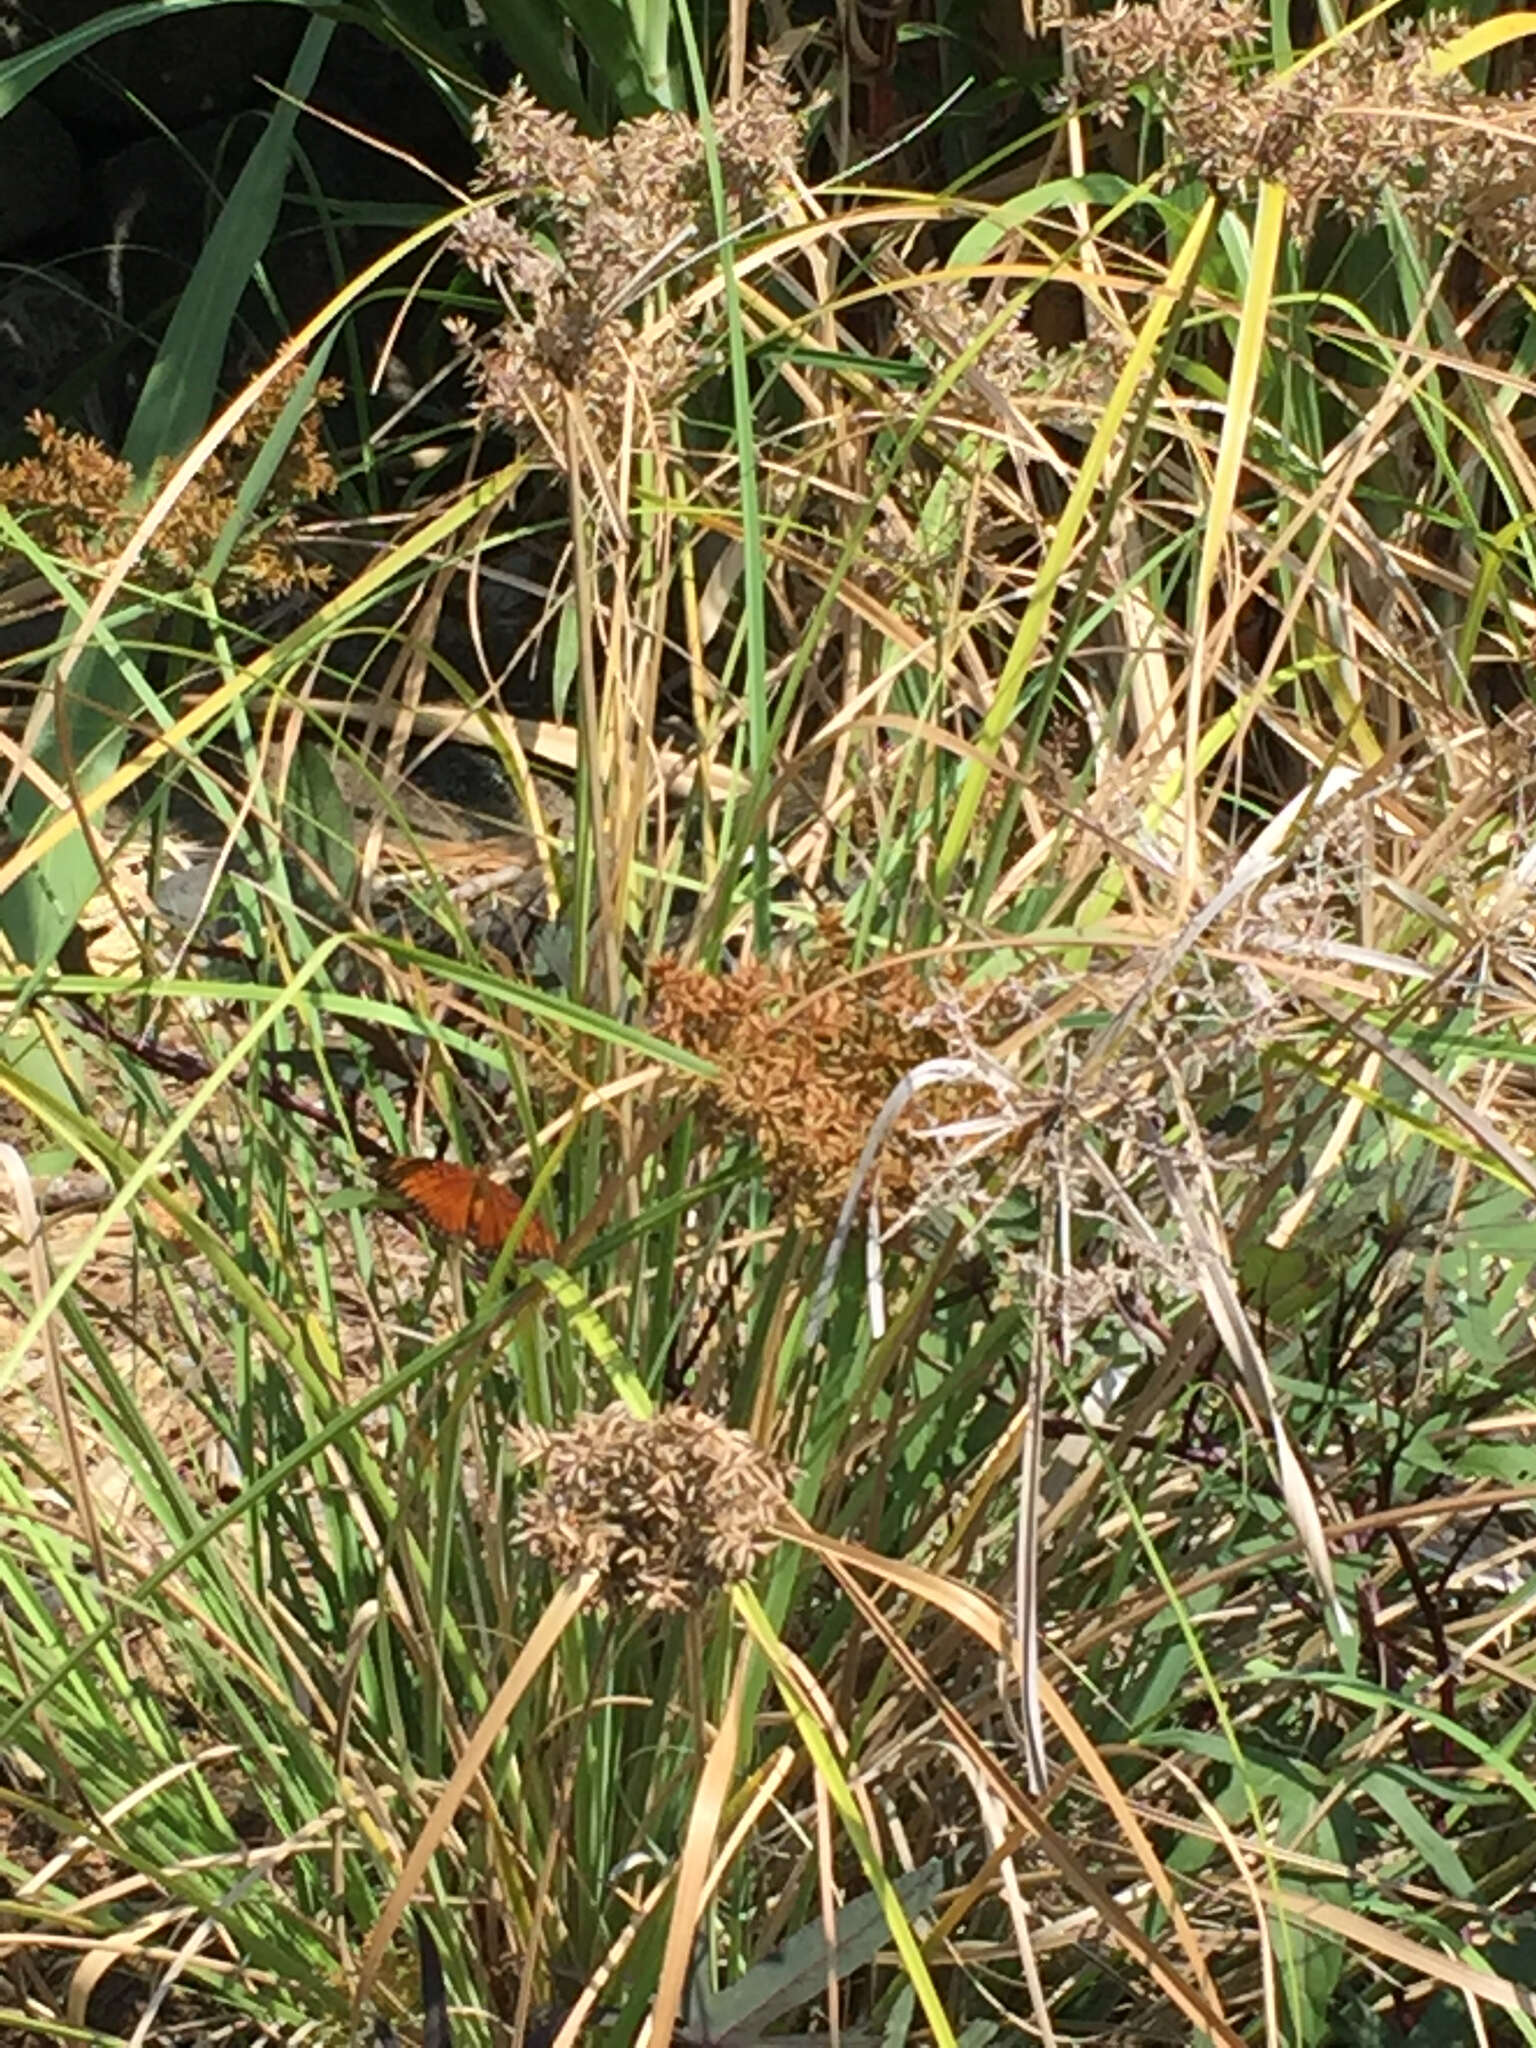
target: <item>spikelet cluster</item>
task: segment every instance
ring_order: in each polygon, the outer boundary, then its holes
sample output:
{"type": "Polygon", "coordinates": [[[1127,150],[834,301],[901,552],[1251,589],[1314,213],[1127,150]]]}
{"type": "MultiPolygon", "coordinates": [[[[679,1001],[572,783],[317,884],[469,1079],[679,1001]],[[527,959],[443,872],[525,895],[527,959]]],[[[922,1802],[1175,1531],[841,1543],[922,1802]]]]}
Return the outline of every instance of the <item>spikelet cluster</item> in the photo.
{"type": "Polygon", "coordinates": [[[521,1539],[562,1574],[596,1571],[609,1604],[657,1611],[699,1609],[718,1590],[746,1576],[774,1540],[774,1524],[787,1501],[786,1475],[776,1461],[749,1436],[690,1406],[678,1405],[642,1419],[621,1404],[581,1415],[564,1430],[520,1427],[510,1434],[517,1461],[543,1465],[542,1483],[522,1502],[521,1539]]]}
{"type": "MultiPolygon", "coordinates": [[[[490,334],[461,319],[448,324],[467,355],[482,414],[511,429],[540,428],[558,455],[564,402],[576,399],[600,450],[613,454],[635,401],[655,412],[670,401],[690,378],[709,340],[708,314],[667,303],[665,286],[690,278],[716,235],[706,147],[699,123],[679,113],[660,112],[624,124],[605,140],[584,135],[570,117],[542,106],[518,83],[478,123],[480,205],[456,229],[455,245],[470,267],[500,295],[505,314],[490,334]],[[639,308],[653,294],[646,319],[639,308]]],[[[766,62],[754,70],[741,97],[712,110],[718,160],[729,215],[739,225],[762,219],[797,171],[802,149],[801,122],[781,68],[766,62]]]]}
{"type": "MultiPolygon", "coordinates": [[[[48,414],[34,413],[27,422],[38,452],[0,469],[0,499],[42,549],[86,569],[113,557],[132,535],[166,465],[141,484],[131,467],[91,435],[63,428],[48,414]]],[[[300,549],[297,510],[335,487],[336,476],[321,439],[321,408],[341,398],[341,385],[322,381],[263,494],[261,516],[247,525],[224,570],[221,587],[235,596],[254,591],[277,596],[298,588],[323,586],[330,574],[327,565],[307,560],[300,549]]],[[[210,455],[178,499],[135,569],[138,584],[159,590],[179,587],[204,567],[236,507],[243,484],[304,369],[297,361],[274,380],[219,449],[210,455]]]]}

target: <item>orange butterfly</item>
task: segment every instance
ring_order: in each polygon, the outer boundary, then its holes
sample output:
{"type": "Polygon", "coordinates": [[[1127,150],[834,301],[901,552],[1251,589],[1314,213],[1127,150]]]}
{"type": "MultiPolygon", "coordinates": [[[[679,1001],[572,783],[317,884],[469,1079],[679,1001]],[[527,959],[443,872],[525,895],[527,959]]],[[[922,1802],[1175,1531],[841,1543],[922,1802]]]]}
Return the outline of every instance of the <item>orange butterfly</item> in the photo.
{"type": "MultiPolygon", "coordinates": [[[[495,1256],[508,1239],[524,1207],[522,1198],[482,1170],[442,1160],[422,1158],[395,1158],[379,1169],[382,1184],[401,1198],[427,1224],[446,1237],[465,1239],[478,1250],[495,1256]]],[[[552,1258],[557,1247],[549,1225],[536,1217],[529,1220],[520,1241],[519,1253],[526,1258],[552,1258]]]]}

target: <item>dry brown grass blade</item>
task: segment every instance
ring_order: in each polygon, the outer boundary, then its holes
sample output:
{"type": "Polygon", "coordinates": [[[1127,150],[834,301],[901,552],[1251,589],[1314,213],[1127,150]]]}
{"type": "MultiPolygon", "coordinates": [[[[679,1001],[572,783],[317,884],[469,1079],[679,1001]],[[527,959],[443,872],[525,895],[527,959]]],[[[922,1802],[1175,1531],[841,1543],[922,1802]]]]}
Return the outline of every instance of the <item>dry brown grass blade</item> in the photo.
{"type": "MultiPolygon", "coordinates": [[[[1331,1541],[1341,1544],[1370,1537],[1383,1530],[1409,1530],[1426,1523],[1431,1531],[1450,1530],[1465,1518],[1482,1518],[1505,1507],[1524,1508],[1536,1501],[1536,1486],[1499,1487],[1472,1485],[1457,1493],[1338,1520],[1328,1528],[1331,1541]]],[[[1075,1661],[1088,1657],[1097,1649],[1145,1623],[1166,1606],[1166,1596],[1160,1589],[1126,1598],[1079,1629],[1067,1647],[1075,1661]]],[[[1286,1561],[1295,1554],[1292,1540],[1260,1546],[1238,1558],[1211,1568],[1186,1573],[1176,1582],[1177,1595],[1186,1603],[1210,1589],[1229,1587],[1250,1575],[1286,1561]]]]}
{"type": "MultiPolygon", "coordinates": [[[[988,1853],[986,1872],[1000,1882],[1030,2003],[1031,2017],[1043,2048],[1058,2048],[1058,2038],[1051,2018],[1050,2005],[1039,1966],[1039,1955],[1029,1910],[1018,1875],[1015,1853],[1024,1838],[1019,1828],[1008,1828],[1006,1809],[996,1791],[965,1754],[952,1750],[958,1765],[966,1777],[976,1800],[988,1853]]],[[[942,1926],[935,1930],[937,1938],[946,1940],[964,1915],[946,1913],[942,1926]]],[[[990,1890],[990,1882],[974,1886],[967,1903],[968,1910],[990,1890]]]]}
{"type": "Polygon", "coordinates": [[[646,2040],[652,2048],[669,2048],[678,2017],[682,2011],[700,1911],[706,1895],[711,1857],[740,1744],[740,1722],[751,1648],[744,1642],[739,1653],[731,1690],[700,1777],[677,1870],[671,1919],[646,2040]]]}
{"type": "MultiPolygon", "coordinates": [[[[1020,1667],[1021,1711],[1028,1786],[1033,1796],[1043,1796],[1050,1780],[1041,1714],[1040,1573],[1040,1544],[1043,1492],[1044,1412],[1051,1354],[1043,1283],[1030,1322],[1031,1334],[1025,1408],[1026,1427],[1021,1447],[1015,1554],[1015,1635],[1020,1667]]],[[[1068,1211],[1070,1193],[1058,1160],[1054,1223],[1063,1223],[1068,1211]]],[[[1057,1290],[1064,1316],[1067,1291],[1063,1274],[1057,1290]]],[[[1071,1357],[1070,1346],[1063,1331],[1058,1356],[1071,1357]]],[[[1065,1232],[1051,1232],[1060,1242],[1065,1232]]]]}
{"type": "Polygon", "coordinates": [[[1296,1530],[1317,1587],[1327,1603],[1337,1631],[1352,1634],[1353,1624],[1335,1586],[1326,1534],[1312,1486],[1291,1441],[1268,1364],[1244,1312],[1221,1217],[1218,1196],[1200,1140],[1198,1122],[1175,1076],[1170,1076],[1185,1124],[1186,1142],[1197,1151],[1199,1178],[1197,1191],[1166,1156],[1157,1160],[1158,1175],[1183,1226],[1198,1285],[1224,1347],[1239,1369],[1246,1392],[1270,1433],[1277,1475],[1286,1509],[1296,1530]]]}
{"type": "Polygon", "coordinates": [[[1263,1895],[1270,1908],[1337,1935],[1340,1939],[1409,1969],[1413,1974],[1510,2012],[1536,2019],[1536,1992],[1496,1972],[1476,1968],[1344,1907],[1313,1896],[1266,1888],[1263,1895]]]}
{"type": "MultiPolygon", "coordinates": [[[[96,1836],[109,1835],[137,1808],[151,1805],[170,1787],[240,1753],[231,1745],[211,1748],[166,1767],[135,1787],[128,1795],[93,1817],[96,1836]]],[[[11,1897],[16,1900],[45,1899],[66,1873],[81,1866],[98,1847],[98,1837],[82,1833],[69,1838],[58,1851],[14,1885],[11,1897]]],[[[141,1880],[130,1876],[98,1890],[90,1904],[108,1897],[117,1898],[138,1888],[141,1880]]],[[[135,1938],[148,1938],[138,1932],[144,1923],[136,1923],[135,1938]]],[[[88,1902],[76,1901],[82,1907],[88,1902]]]]}
{"type": "MultiPolygon", "coordinates": [[[[1220,2006],[1220,1996],[1207,1966],[1203,1949],[1136,1814],[1093,1743],[1051,1681],[1042,1673],[1038,1681],[1043,1704],[1125,1837],[1132,1844],[1162,1905],[1169,1915],[1201,1988],[1214,2005],[1220,2006]]],[[[1236,1849],[1235,1842],[1224,1836],[1230,1848],[1236,1849]]]]}
{"type": "Polygon", "coordinates": [[[475,1731],[417,1839],[363,1951],[353,1995],[354,2025],[376,1982],[385,1953],[435,1853],[512,1712],[566,1628],[585,1605],[598,1583],[596,1573],[566,1581],[558,1588],[475,1731]]]}
{"type": "MultiPolygon", "coordinates": [[[[77,1433],[58,1335],[58,1311],[45,1317],[40,1330],[46,1364],[46,1380],[55,1420],[67,1458],[73,1491],[73,1501],[101,1585],[110,1585],[108,1565],[85,1460],[77,1433]]],[[[22,1241],[26,1249],[34,1302],[39,1310],[51,1295],[52,1281],[44,1232],[31,1177],[16,1146],[0,1142],[0,1170],[10,1183],[22,1241]]]]}
{"type": "MultiPolygon", "coordinates": [[[[889,1654],[935,1709],[951,1741],[999,1796],[1013,1821],[1047,1853],[1067,1884],[1100,1914],[1105,1925],[1192,2023],[1231,2048],[1239,2048],[1241,2037],[1225,2018],[1196,1935],[1179,1906],[1167,1875],[1135,1817],[1124,1808],[1128,1843],[1141,1860],[1149,1881],[1168,1909],[1191,1962],[1198,1987],[1187,1983],[1084,1864],[1045,1816],[1038,1803],[1015,1786],[863,1588],[855,1572],[868,1572],[939,1608],[974,1633],[1018,1674],[1018,1655],[1000,1611],[984,1595],[939,1578],[917,1566],[880,1556],[859,1546],[823,1537],[795,1517],[786,1532],[823,1558],[889,1654]]],[[[1048,1706],[1055,1694],[1042,1690],[1048,1706]]]]}
{"type": "MultiPolygon", "coordinates": [[[[788,1782],[800,1772],[801,1760],[799,1752],[785,1744],[759,1770],[729,1832],[715,1856],[701,1894],[701,1904],[713,1898],[725,1876],[756,1831],[765,1814],[777,1805],[788,1782]]],[[[549,2048],[576,2048],[606,1986],[612,1981],[653,1913],[659,1910],[671,1886],[671,1878],[663,1876],[643,1896],[632,1919],[619,1933],[573,2002],[549,2048]]]]}
{"type": "Polygon", "coordinates": [[[92,1944],[71,1972],[65,2003],[65,2016],[72,2025],[84,2029],[92,1996],[105,1979],[129,1959],[144,1960],[153,1956],[158,1964],[167,1952],[159,1940],[166,1930],[184,1922],[189,1916],[187,1908],[176,1907],[150,1912],[110,1937],[92,1944]]]}

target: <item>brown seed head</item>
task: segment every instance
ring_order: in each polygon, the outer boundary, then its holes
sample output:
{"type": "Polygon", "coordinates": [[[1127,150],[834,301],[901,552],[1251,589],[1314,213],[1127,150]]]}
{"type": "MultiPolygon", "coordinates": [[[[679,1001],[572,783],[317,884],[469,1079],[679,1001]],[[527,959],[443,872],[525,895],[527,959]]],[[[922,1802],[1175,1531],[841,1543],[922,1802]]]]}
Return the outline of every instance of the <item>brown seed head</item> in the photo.
{"type": "Polygon", "coordinates": [[[773,1540],[773,1525],[787,1499],[785,1471],[749,1436],[696,1409],[679,1405],[643,1419],[617,1403],[600,1412],[581,1415],[564,1431],[522,1427],[510,1432],[513,1450],[520,1463],[542,1462],[544,1483],[523,1502],[520,1536],[561,1574],[597,1570],[609,1603],[658,1610],[699,1609],[715,1591],[745,1576],[773,1540]]]}

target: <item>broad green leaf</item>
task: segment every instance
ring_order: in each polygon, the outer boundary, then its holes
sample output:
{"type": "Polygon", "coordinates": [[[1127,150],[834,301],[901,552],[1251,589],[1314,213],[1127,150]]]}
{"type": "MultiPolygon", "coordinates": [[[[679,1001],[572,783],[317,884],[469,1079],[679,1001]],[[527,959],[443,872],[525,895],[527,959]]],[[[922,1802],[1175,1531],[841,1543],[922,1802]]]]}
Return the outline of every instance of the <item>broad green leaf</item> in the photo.
{"type": "MultiPolygon", "coordinates": [[[[1410,1788],[1401,1775],[1387,1768],[1373,1771],[1359,1783],[1359,1798],[1374,1800],[1420,1857],[1439,1885],[1453,1898],[1475,1899],[1477,1886],[1442,1828],[1416,1803],[1410,1788]]],[[[1426,1785],[1422,1789],[1426,1802],[1444,1803],[1438,1789],[1426,1785]]]]}
{"type": "Polygon", "coordinates": [[[572,35],[579,38],[591,61],[591,71],[604,83],[621,113],[632,118],[675,103],[666,65],[667,9],[661,9],[659,70],[655,69],[653,55],[658,43],[655,6],[648,0],[636,0],[629,8],[613,0],[561,0],[559,5],[540,4],[540,0],[483,0],[487,23],[542,100],[582,119],[592,115],[573,60],[572,35]]]}
{"type": "Polygon", "coordinates": [[[285,850],[292,854],[292,884],[296,901],[333,924],[352,887],[357,865],[351,809],[339,789],[329,757],[319,742],[307,739],[297,749],[284,794],[283,815],[285,850]]]}
{"type": "Polygon", "coordinates": [[[126,436],[123,453],[141,477],[157,459],[181,452],[208,424],[234,316],[271,236],[282,202],[296,123],[317,79],[336,24],[318,17],[310,22],[285,81],[283,95],[271,109],[263,134],[240,171],[178,303],[148,375],[126,436]]]}
{"type": "Polygon", "coordinates": [[[1121,176],[1097,172],[1078,177],[1054,179],[989,208],[987,215],[959,238],[948,264],[956,270],[987,261],[1000,242],[1017,227],[1047,211],[1088,204],[1114,207],[1133,190],[1121,176]]]}
{"type": "MultiPolygon", "coordinates": [[[[890,1938],[884,1907],[871,1891],[851,1901],[837,1914],[834,1942],[829,1946],[824,1929],[814,1922],[802,1927],[774,1953],[709,2002],[706,2015],[710,2039],[727,2048],[730,2036],[758,2032],[800,2006],[818,1999],[825,1991],[830,1968],[841,1978],[866,1965],[890,1938]]],[[[896,1879],[893,1888],[908,1916],[926,1914],[942,1887],[942,1864],[936,1858],[896,1879]]]]}

